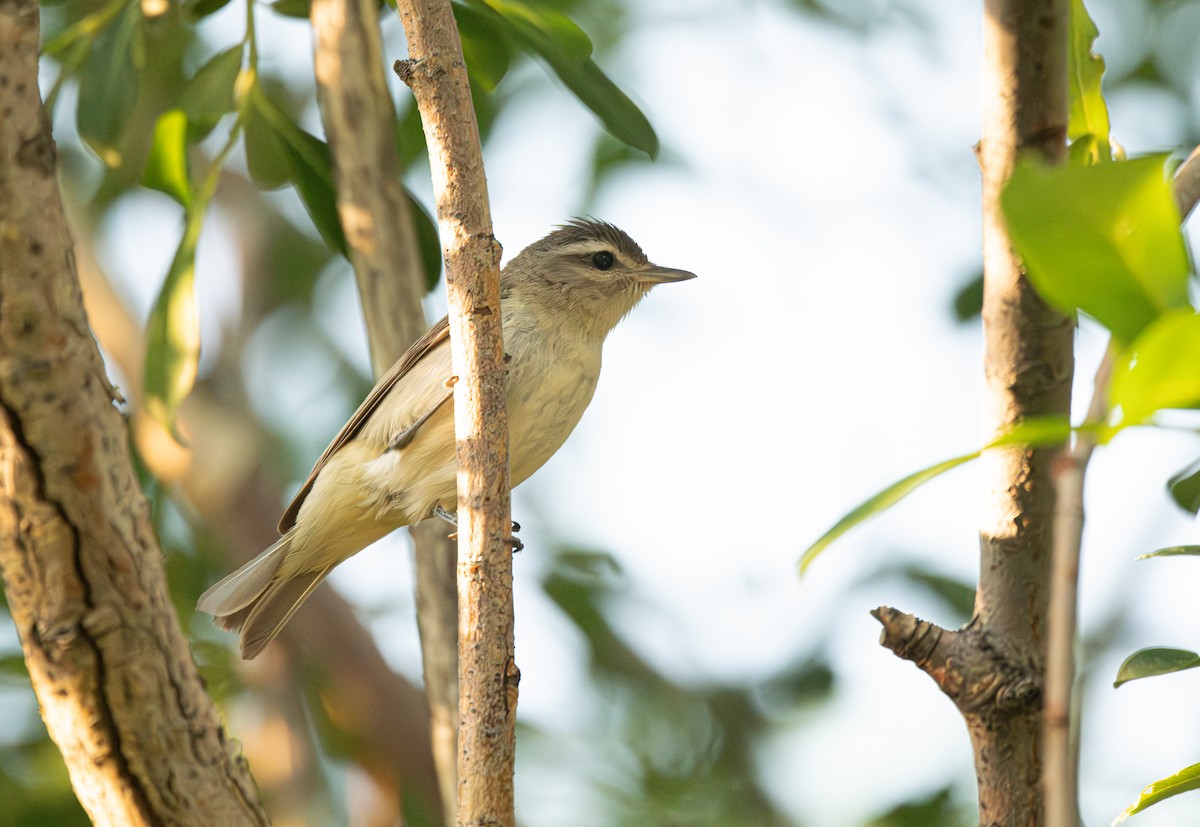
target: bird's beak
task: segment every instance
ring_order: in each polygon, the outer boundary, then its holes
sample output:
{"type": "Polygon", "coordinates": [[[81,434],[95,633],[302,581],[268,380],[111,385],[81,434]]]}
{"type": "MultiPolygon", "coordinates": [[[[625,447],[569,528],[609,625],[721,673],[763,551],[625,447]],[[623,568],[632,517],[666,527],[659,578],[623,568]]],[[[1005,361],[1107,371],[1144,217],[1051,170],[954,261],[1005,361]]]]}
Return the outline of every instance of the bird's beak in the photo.
{"type": "Polygon", "coordinates": [[[649,285],[683,281],[696,278],[695,274],[689,271],[665,267],[654,266],[635,274],[638,282],[649,285]]]}

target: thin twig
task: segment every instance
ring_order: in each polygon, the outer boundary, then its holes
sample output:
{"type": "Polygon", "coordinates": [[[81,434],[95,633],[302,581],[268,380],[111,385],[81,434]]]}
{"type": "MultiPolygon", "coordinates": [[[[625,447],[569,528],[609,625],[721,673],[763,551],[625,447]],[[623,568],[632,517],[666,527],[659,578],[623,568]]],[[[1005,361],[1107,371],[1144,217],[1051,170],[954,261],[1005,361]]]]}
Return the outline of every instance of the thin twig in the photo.
{"type": "MultiPolygon", "coordinates": [[[[1078,800],[1078,765],[1072,699],[1075,680],[1074,648],[1076,637],[1079,569],[1084,517],[1084,483],[1086,470],[1097,441],[1092,431],[1078,431],[1073,447],[1063,452],[1055,472],[1056,494],[1049,610],[1047,620],[1047,649],[1044,685],[1043,721],[1044,729],[1042,774],[1045,799],[1047,827],[1076,827],[1079,823],[1078,800]]],[[[1108,380],[1119,350],[1111,341],[1096,373],[1085,424],[1102,424],[1108,415],[1108,380]]]]}
{"type": "Polygon", "coordinates": [[[518,674],[514,663],[511,552],[506,542],[511,528],[507,420],[504,403],[503,349],[500,322],[499,281],[500,247],[493,236],[477,126],[457,29],[448,0],[406,0],[397,4],[408,39],[410,60],[397,64],[398,74],[414,91],[426,135],[446,265],[452,359],[457,379],[454,398],[458,467],[459,664],[458,823],[462,825],[511,825],[515,822],[512,784],[515,747],[515,687],[518,674]]]}
{"type": "MultiPolygon", "coordinates": [[[[1074,648],[1077,635],[1078,586],[1084,517],[1084,489],[1086,470],[1097,441],[1091,431],[1081,430],[1072,448],[1064,453],[1056,470],[1056,499],[1050,607],[1047,622],[1047,660],[1045,673],[1043,783],[1046,794],[1046,827],[1075,827],[1079,822],[1078,803],[1078,749],[1077,714],[1072,714],[1075,677],[1074,648]]],[[[1173,181],[1173,188],[1181,218],[1185,219],[1200,198],[1200,147],[1197,147],[1179,168],[1173,181]]],[[[1111,340],[1094,378],[1093,393],[1085,419],[1085,424],[1100,425],[1107,419],[1109,379],[1120,350],[1111,340]]]]}

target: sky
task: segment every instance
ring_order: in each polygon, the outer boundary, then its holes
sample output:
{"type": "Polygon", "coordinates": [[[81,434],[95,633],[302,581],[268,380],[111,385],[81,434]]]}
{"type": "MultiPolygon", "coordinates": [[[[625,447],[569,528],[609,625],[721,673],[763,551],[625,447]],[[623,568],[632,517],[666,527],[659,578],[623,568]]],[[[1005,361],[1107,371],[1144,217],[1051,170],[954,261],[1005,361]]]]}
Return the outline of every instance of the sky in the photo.
{"type": "MultiPolygon", "coordinates": [[[[795,567],[802,550],[855,504],[915,469],[979,447],[982,343],[977,326],[958,326],[950,313],[951,296],[979,268],[979,177],[973,152],[979,133],[981,20],[977,3],[889,4],[864,0],[862,8],[889,9],[894,22],[865,38],[800,16],[775,3],[662,2],[637,7],[627,39],[600,63],[647,112],[665,147],[663,164],[633,166],[606,183],[590,212],[627,230],[655,262],[696,272],[696,281],[660,287],[610,336],[596,399],[572,439],[514,498],[526,548],[515,564],[522,717],[584,741],[596,722],[575,701],[586,680],[579,643],[536,585],[547,561],[538,548],[569,540],[612,553],[628,577],[619,623],[633,645],[678,679],[695,682],[767,675],[807,651],[826,650],[842,678],[840,695],[820,716],[774,742],[763,762],[777,798],[816,825],[850,825],[951,776],[973,793],[970,749],[958,714],[924,675],[877,645],[878,627],[867,610],[886,603],[940,621],[941,606],[896,578],[871,578],[879,569],[913,559],[971,582],[977,573],[978,480],[973,465],[954,471],[832,547],[801,581],[795,567]],[[896,750],[907,756],[904,773],[895,772],[896,750]]],[[[1178,631],[1195,606],[1189,560],[1134,561],[1152,548],[1197,540],[1196,525],[1167,501],[1161,482],[1198,454],[1194,436],[1138,431],[1097,452],[1089,473],[1081,613],[1084,632],[1102,625],[1116,601],[1135,607],[1116,654],[1090,665],[1109,680],[1124,654],[1147,645],[1195,646],[1178,631]]],[[[579,210],[595,120],[534,65],[521,78],[542,93],[505,111],[485,156],[496,232],[510,256],[579,210]]],[[[1084,822],[1106,824],[1151,781],[1197,761],[1199,713],[1188,705],[1200,675],[1186,673],[1089,694],[1083,746],[1084,822]]],[[[420,673],[405,536],[396,534],[337,570],[331,581],[366,613],[391,664],[416,680],[420,673]]],[[[1185,129],[1172,102],[1128,92],[1111,98],[1114,136],[1133,154],[1176,148],[1185,129]]],[[[202,244],[197,267],[207,336],[238,309],[218,214],[202,244]]],[[[162,251],[117,229],[103,258],[146,309],[171,253],[172,231],[162,251]]],[[[351,281],[334,274],[322,284],[323,325],[360,365],[368,360],[351,281]]],[[[1137,37],[1149,24],[1129,15],[1141,4],[1089,3],[1101,31],[1100,49],[1114,69],[1138,64],[1137,37]]],[[[322,376],[303,365],[303,342],[294,342],[295,373],[309,386],[303,393],[272,387],[281,418],[303,408],[331,436],[346,412],[313,404],[322,376]]],[[[523,824],[548,826],[578,812],[578,789],[566,783],[559,797],[545,790],[521,800],[523,824]]],[[[1083,409],[1104,341],[1086,322],[1079,334],[1077,405],[1083,409]]],[[[1132,821],[1145,826],[1200,822],[1200,796],[1184,795],[1132,821]]],[[[247,358],[251,376],[277,375],[279,342],[268,334],[247,358]]],[[[116,222],[176,224],[144,201],[130,201],[116,222]]],[[[308,37],[305,27],[262,13],[263,37],[308,37]]],[[[264,51],[296,73],[308,71],[305,49],[264,51]]],[[[397,20],[385,26],[391,57],[404,53],[397,20]]],[[[1189,22],[1182,17],[1161,36],[1176,39],[1189,22]]]]}

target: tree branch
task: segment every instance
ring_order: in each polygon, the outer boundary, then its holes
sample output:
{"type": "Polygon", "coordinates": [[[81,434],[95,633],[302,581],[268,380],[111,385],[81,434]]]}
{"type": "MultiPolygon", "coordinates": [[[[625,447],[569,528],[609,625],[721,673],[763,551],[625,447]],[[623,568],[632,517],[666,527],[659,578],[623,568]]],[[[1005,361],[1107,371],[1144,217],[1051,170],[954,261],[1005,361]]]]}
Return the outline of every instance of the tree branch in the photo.
{"type": "MultiPolygon", "coordinates": [[[[1052,414],[1069,416],[1073,367],[1073,322],[1044,305],[1027,281],[1009,241],[998,200],[1020,154],[1033,154],[1053,164],[1065,159],[1068,110],[1067,64],[1069,17],[1067,0],[987,0],[985,5],[982,164],[983,168],[985,392],[984,429],[988,438],[1029,417],[1052,414]]],[[[1040,688],[1046,656],[1046,630],[1055,507],[1055,487],[1052,468],[1057,448],[1006,448],[986,452],[982,459],[986,496],[981,532],[981,569],[974,624],[1007,662],[1020,665],[1040,688]]],[[[1042,724],[1039,693],[1030,693],[1027,706],[970,725],[975,750],[982,824],[1030,824],[1041,819],[1043,789],[1029,780],[1040,776],[1042,724]]]]}
{"type": "MultiPolygon", "coordinates": [[[[318,692],[330,718],[353,737],[356,760],[400,811],[402,800],[431,814],[438,813],[437,778],[429,753],[418,746],[430,740],[426,710],[417,690],[386,665],[373,639],[344,600],[330,588],[319,589],[280,634],[291,670],[282,680],[295,681],[298,674],[322,673],[318,692]]],[[[206,382],[199,383],[180,414],[192,442],[185,470],[178,478],[185,500],[230,550],[232,559],[247,561],[276,539],[274,526],[281,495],[262,472],[261,447],[271,441],[253,425],[250,413],[214,395],[206,382]]],[[[136,411],[143,349],[129,345],[145,338],[131,315],[88,253],[91,243],[77,247],[84,302],[97,339],[135,386],[124,391],[136,411]]],[[[230,376],[233,370],[217,367],[214,376],[230,376]]],[[[238,354],[226,348],[221,358],[236,360],[238,354]]],[[[140,421],[134,425],[154,428],[157,423],[140,421]]]]}
{"type": "MultiPolygon", "coordinates": [[[[981,563],[974,618],[960,633],[946,633],[900,613],[882,613],[886,645],[920,664],[957,703],[971,734],[979,789],[980,824],[993,827],[1037,824],[1043,816],[1042,755],[1042,704],[1056,492],[1052,465],[1059,449],[1011,447],[986,451],[981,461],[986,493],[980,535],[981,563]]],[[[983,174],[985,441],[1025,419],[1041,415],[1069,415],[1074,362],[1073,323],[1044,304],[1027,281],[1009,241],[998,198],[1020,154],[1033,154],[1052,164],[1065,159],[1068,109],[1067,61],[1069,16],[1067,0],[985,0],[982,140],[978,151],[983,174]]]]}
{"type": "Polygon", "coordinates": [[[195,667],[166,590],[159,548],[145,501],[129,460],[127,436],[82,306],[67,227],[57,186],[54,144],[38,93],[38,8],[31,0],[0,2],[0,82],[6,113],[0,121],[0,572],[47,729],[64,756],[77,795],[94,823],[118,825],[181,824],[267,824],[253,782],[225,735],[195,667]]]}
{"type": "MultiPolygon", "coordinates": [[[[339,210],[357,280],[375,373],[377,379],[427,327],[421,304],[424,280],[415,231],[394,142],[394,103],[388,93],[378,23],[378,4],[368,0],[314,0],[310,13],[316,36],[314,61],[323,121],[332,152],[339,210]]],[[[458,710],[457,605],[453,545],[442,525],[412,526],[417,603],[426,696],[432,724],[432,743],[446,821],[452,825],[455,811],[458,710]]]]}
{"type": "Polygon", "coordinates": [[[1041,689],[1023,667],[1009,663],[1000,653],[990,646],[985,635],[971,624],[959,631],[946,630],[932,623],[882,605],[871,613],[883,626],[880,643],[899,657],[912,662],[930,677],[966,717],[982,718],[1022,711],[1029,703],[1037,701],[1041,689]]]}
{"type": "Polygon", "coordinates": [[[397,5],[408,37],[410,60],[396,64],[399,75],[414,91],[426,134],[446,263],[452,355],[455,372],[455,417],[459,474],[459,657],[460,699],[458,824],[464,825],[514,824],[512,783],[515,746],[515,690],[519,677],[514,658],[507,425],[504,402],[503,350],[499,297],[500,247],[492,233],[477,125],[456,25],[448,0],[405,0],[397,5]]]}
{"type": "Polygon", "coordinates": [[[427,328],[422,309],[423,269],[395,147],[394,104],[388,92],[378,21],[379,4],[370,0],[312,0],[311,18],[315,33],[314,65],[323,124],[331,149],[340,217],[356,277],[367,328],[374,373],[381,376],[427,328]]]}

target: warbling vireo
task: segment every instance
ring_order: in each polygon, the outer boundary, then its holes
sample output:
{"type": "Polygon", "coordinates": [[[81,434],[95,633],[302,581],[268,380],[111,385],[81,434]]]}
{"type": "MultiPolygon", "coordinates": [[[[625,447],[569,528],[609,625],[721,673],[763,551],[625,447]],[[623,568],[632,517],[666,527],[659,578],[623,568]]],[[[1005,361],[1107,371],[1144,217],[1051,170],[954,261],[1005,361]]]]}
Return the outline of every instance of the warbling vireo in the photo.
{"type": "MultiPolygon", "coordinates": [[[[213,614],[221,627],[241,632],[241,656],[252,659],[268,644],[333,567],[395,529],[457,507],[451,354],[445,317],[420,338],[384,376],[326,450],[280,521],[281,538],[252,561],[208,589],[197,602],[198,609],[213,614]]],[[[591,400],[599,376],[603,340],[654,285],[695,278],[691,272],[653,265],[630,236],[609,223],[576,219],[520,252],[501,273],[501,312],[506,362],[511,484],[515,486],[528,478],[562,446],[591,400]]]]}

